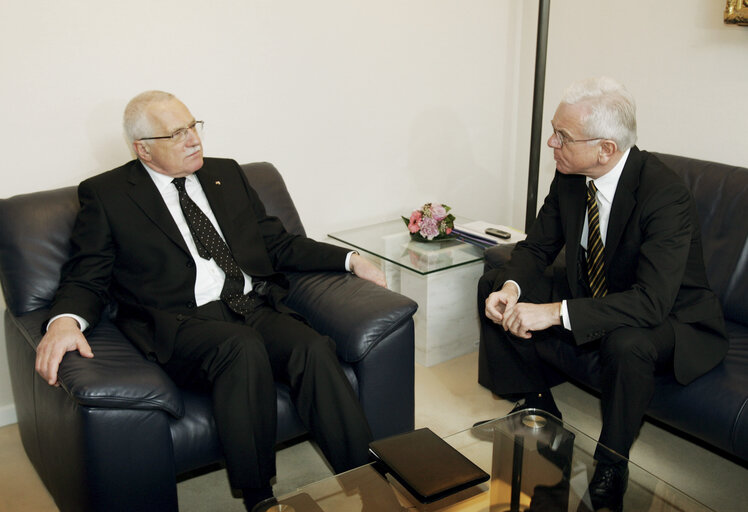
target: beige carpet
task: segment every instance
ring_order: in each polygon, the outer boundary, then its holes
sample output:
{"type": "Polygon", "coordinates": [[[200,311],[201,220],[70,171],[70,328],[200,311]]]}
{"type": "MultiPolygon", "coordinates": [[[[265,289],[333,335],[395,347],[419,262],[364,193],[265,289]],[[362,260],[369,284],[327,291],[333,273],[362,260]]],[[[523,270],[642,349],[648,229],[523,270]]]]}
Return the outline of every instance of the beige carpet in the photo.
{"type": "MultiPolygon", "coordinates": [[[[699,501],[720,512],[734,512],[748,509],[748,469],[649,424],[645,424],[632,452],[632,460],[641,466],[684,491],[699,501]]],[[[508,402],[497,399],[477,384],[477,352],[428,368],[416,366],[416,427],[428,426],[440,435],[445,436],[470,427],[476,421],[504,415],[513,406],[508,402]]],[[[24,454],[20,443],[16,424],[0,428],[0,512],[44,512],[57,510],[24,454]]],[[[278,475],[274,489],[278,496],[332,474],[312,443],[302,442],[278,451],[278,475]]],[[[243,511],[241,502],[230,497],[225,471],[216,471],[178,484],[181,512],[243,511]]],[[[566,422],[596,437],[600,427],[599,401],[572,385],[564,383],[553,390],[566,422]]]]}

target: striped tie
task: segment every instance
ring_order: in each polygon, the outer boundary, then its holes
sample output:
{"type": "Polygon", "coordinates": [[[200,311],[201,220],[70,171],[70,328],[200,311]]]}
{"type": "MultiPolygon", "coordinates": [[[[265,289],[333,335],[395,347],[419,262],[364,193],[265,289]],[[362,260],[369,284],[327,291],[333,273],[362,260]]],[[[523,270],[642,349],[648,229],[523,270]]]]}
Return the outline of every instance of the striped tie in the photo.
{"type": "Polygon", "coordinates": [[[588,281],[593,297],[604,297],[607,293],[607,286],[605,278],[604,265],[604,247],[601,237],[599,221],[599,215],[596,198],[597,189],[593,181],[590,181],[588,186],[587,195],[587,205],[589,229],[588,235],[587,254],[587,261],[588,281]]]}

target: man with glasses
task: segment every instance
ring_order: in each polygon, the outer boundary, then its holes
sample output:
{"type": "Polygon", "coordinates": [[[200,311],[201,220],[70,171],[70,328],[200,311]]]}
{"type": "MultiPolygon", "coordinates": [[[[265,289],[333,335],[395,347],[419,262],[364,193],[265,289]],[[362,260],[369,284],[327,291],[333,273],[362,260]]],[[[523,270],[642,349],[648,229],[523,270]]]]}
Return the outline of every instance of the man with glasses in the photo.
{"type": "Polygon", "coordinates": [[[172,94],[151,90],[132,99],[124,113],[124,128],[137,159],[79,184],[80,209],[71,238],[72,251],[53,302],[46,333],[38,347],[36,370],[51,385],[57,385],[58,366],[65,352],[77,350],[83,357],[95,357],[83,334],[97,323],[110,298],[117,304],[116,324],[152,361],[157,361],[178,384],[211,389],[216,424],[232,488],[242,491],[247,509],[272,496],[270,480],[275,474],[276,402],[275,377],[289,383],[299,414],[337,473],[367,463],[371,434],[360,404],[336,357],[334,341],[312,329],[283,303],[289,285],[280,271],[347,270],[385,287],[384,273],[356,253],[288,233],[277,218],[270,217],[236,161],[204,157],[200,133],[203,124],[172,94]]]}
{"type": "Polygon", "coordinates": [[[727,345],[721,308],[706,279],[697,217],[691,195],[682,180],[652,155],[636,147],[635,101],[625,88],[607,77],[573,83],[565,92],[551,122],[554,131],[547,143],[553,151],[557,169],[550,190],[525,240],[517,244],[508,263],[485,274],[479,283],[478,304],[482,311],[479,382],[498,395],[519,401],[515,409],[537,407],[560,417],[536,348],[542,344],[572,344],[579,358],[591,358],[587,367],[599,370],[603,419],[599,442],[621,455],[624,459],[596,450],[597,466],[588,490],[594,508],[620,509],[628,478],[626,460],[654,391],[656,372],[671,372],[683,386],[717,365],[726,353],[727,345]],[[564,247],[563,268],[549,268],[564,247]]]}

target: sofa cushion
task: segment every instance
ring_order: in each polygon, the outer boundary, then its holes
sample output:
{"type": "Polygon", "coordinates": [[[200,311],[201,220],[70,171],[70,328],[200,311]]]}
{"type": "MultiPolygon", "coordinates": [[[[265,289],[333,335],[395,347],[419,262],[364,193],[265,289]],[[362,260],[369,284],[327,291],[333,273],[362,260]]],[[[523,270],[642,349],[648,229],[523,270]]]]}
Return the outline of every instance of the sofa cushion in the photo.
{"type": "Polygon", "coordinates": [[[305,236],[304,228],[293,201],[279,172],[272,164],[265,162],[255,162],[257,163],[242,164],[241,166],[247,176],[251,186],[255,189],[262,200],[268,215],[278,217],[288,232],[299,235],[305,236]]]}
{"type": "Polygon", "coordinates": [[[0,200],[0,279],[8,309],[16,316],[49,305],[57,289],[60,277],[60,269],[68,258],[70,245],[69,240],[78,207],[76,187],[20,195],[0,200]]]}
{"type": "Polygon", "coordinates": [[[695,199],[701,229],[706,271],[710,285],[720,299],[726,319],[748,325],[748,220],[745,215],[748,202],[748,169],[744,168],[668,154],[652,153],[683,178],[695,199]]]}
{"type": "Polygon", "coordinates": [[[339,359],[348,363],[355,363],[361,360],[381,341],[408,322],[417,309],[417,303],[402,295],[392,295],[390,291],[365,280],[357,278],[352,275],[338,272],[325,273],[292,273],[288,275],[291,285],[290,292],[285,301],[287,305],[302,315],[318,332],[330,336],[336,343],[336,349],[339,359]]]}

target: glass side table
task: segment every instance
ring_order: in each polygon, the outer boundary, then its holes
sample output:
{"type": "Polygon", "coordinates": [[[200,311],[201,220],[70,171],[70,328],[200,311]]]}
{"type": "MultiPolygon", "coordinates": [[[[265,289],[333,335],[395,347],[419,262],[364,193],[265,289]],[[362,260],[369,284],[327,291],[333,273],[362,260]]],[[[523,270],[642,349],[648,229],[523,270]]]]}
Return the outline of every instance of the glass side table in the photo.
{"type": "MultiPolygon", "coordinates": [[[[406,226],[402,220],[395,220],[329,234],[329,237],[361,250],[388,263],[421,275],[426,275],[481,261],[483,257],[483,249],[457,240],[433,242],[420,242],[412,241],[406,226]]],[[[461,216],[460,221],[471,222],[461,216]]]]}
{"type": "MultiPolygon", "coordinates": [[[[414,317],[415,327],[416,362],[425,366],[430,366],[476,350],[479,337],[478,314],[475,299],[478,281],[483,271],[483,248],[456,240],[433,242],[411,241],[410,234],[402,220],[395,220],[329,234],[329,237],[370,256],[374,260],[379,262],[385,273],[389,288],[409,297],[418,303],[419,308],[414,317]]],[[[460,216],[458,224],[475,222],[460,216]]]]}
{"type": "MultiPolygon", "coordinates": [[[[420,504],[386,471],[371,464],[310,484],[279,498],[272,512],[388,512],[410,511],[433,512],[518,512],[523,511],[592,512],[587,487],[594,470],[593,454],[598,443],[590,436],[542,411],[529,408],[449,436],[444,440],[492,476],[489,481],[429,504],[420,504]]],[[[623,511],[650,512],[708,512],[713,510],[629,461],[629,481],[623,504],[623,511]]]]}

